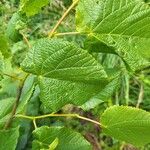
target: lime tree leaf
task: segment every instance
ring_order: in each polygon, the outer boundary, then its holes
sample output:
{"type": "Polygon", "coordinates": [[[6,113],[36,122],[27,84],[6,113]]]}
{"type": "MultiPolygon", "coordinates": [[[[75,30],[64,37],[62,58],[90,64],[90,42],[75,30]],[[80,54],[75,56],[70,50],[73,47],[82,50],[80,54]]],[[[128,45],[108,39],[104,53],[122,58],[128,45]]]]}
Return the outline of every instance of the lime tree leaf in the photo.
{"type": "Polygon", "coordinates": [[[16,113],[23,113],[26,109],[28,103],[32,97],[33,94],[35,89],[35,85],[34,78],[35,80],[34,76],[29,76],[26,80],[24,84],[24,86],[22,90],[22,94],[20,100],[19,107],[18,105],[16,113]]]}
{"type": "Polygon", "coordinates": [[[41,39],[36,42],[34,46],[30,50],[26,58],[21,65],[24,71],[32,73],[38,75],[50,78],[65,80],[78,81],[87,81],[93,83],[97,82],[103,79],[106,79],[107,77],[106,73],[103,68],[87,51],[80,48],[73,43],[59,39],[48,39],[44,38],[46,39],[41,39]]]}
{"type": "Polygon", "coordinates": [[[46,6],[51,0],[21,0],[20,4],[20,8],[23,13],[26,13],[27,16],[32,16],[38,13],[40,12],[38,11],[40,11],[42,7],[46,6]]]}
{"type": "Polygon", "coordinates": [[[15,102],[15,98],[11,97],[13,98],[8,98],[1,100],[0,101],[0,107],[1,105],[0,114],[0,128],[2,128],[7,120],[10,118],[10,114],[12,109],[15,102]]]}
{"type": "Polygon", "coordinates": [[[10,54],[8,41],[6,37],[7,36],[1,35],[0,36],[0,51],[5,58],[8,58],[10,54]]]}
{"type": "Polygon", "coordinates": [[[92,97],[100,92],[104,86],[105,88],[106,83],[96,84],[95,84],[80,82],[65,81],[53,79],[43,78],[40,80],[39,86],[40,85],[41,92],[40,96],[41,100],[45,107],[53,111],[54,112],[59,110],[59,109],[67,104],[73,104],[79,106],[83,104],[87,101],[92,97]]]}
{"type": "Polygon", "coordinates": [[[149,131],[150,123],[150,113],[140,109],[124,106],[114,106],[109,108],[108,108],[103,114],[101,117],[101,122],[104,127],[103,129],[104,133],[117,139],[125,142],[130,143],[137,146],[142,146],[148,143],[150,143],[150,129],[149,131]]]}
{"type": "Polygon", "coordinates": [[[11,40],[14,42],[16,42],[20,40],[22,36],[19,32],[19,29],[18,31],[17,26],[18,22],[22,20],[22,18],[21,14],[17,12],[18,13],[14,13],[8,24],[6,32],[6,36],[11,40]]]}
{"type": "Polygon", "coordinates": [[[82,109],[87,111],[94,108],[98,105],[109,100],[109,99],[118,88],[120,84],[120,72],[118,75],[114,77],[114,79],[110,82],[103,88],[102,89],[99,93],[92,98],[80,107],[82,108],[82,109]]]}
{"type": "Polygon", "coordinates": [[[4,116],[5,117],[0,118],[0,129],[4,129],[3,128],[5,124],[8,120],[9,118],[10,120],[11,113],[8,114],[4,116]]]}
{"type": "Polygon", "coordinates": [[[141,0],[130,0],[127,2],[123,0],[117,0],[119,1],[111,0],[107,1],[103,0],[81,0],[77,8],[76,20],[77,26],[77,30],[82,33],[87,34],[91,37],[95,37],[95,39],[109,46],[114,48],[116,53],[126,62],[133,71],[140,69],[149,65],[149,63],[145,56],[150,53],[149,45],[150,41],[150,29],[148,28],[150,20],[150,8],[146,3],[141,0]],[[143,44],[144,50],[142,47],[143,44]]]}
{"type": "Polygon", "coordinates": [[[16,128],[15,128],[8,130],[0,130],[0,138],[1,136],[0,141],[0,150],[7,150],[5,149],[10,150],[15,150],[19,136],[19,127],[16,128]]]}
{"type": "Polygon", "coordinates": [[[10,113],[10,111],[12,108],[14,104],[15,100],[15,98],[8,98],[6,99],[0,100],[0,107],[1,105],[0,114],[0,119],[9,113],[10,113]]]}
{"type": "Polygon", "coordinates": [[[40,76],[39,81],[41,92],[41,100],[45,106],[54,111],[56,111],[66,104],[71,103],[78,105],[80,105],[84,103],[96,94],[106,85],[107,81],[107,77],[106,73],[103,68],[87,51],[82,49],[78,47],[74,44],[69,42],[57,39],[41,39],[35,44],[28,54],[25,60],[23,61],[22,66],[23,70],[40,76]]]}
{"type": "Polygon", "coordinates": [[[57,137],[58,141],[57,146],[56,145],[56,150],[80,150],[78,149],[87,150],[92,150],[92,148],[90,144],[78,133],[70,129],[69,129],[62,127],[48,127],[44,126],[35,130],[33,133],[35,140],[33,142],[32,149],[35,150],[45,149],[49,149],[51,145],[57,137]]]}
{"type": "Polygon", "coordinates": [[[4,58],[1,52],[0,53],[0,82],[3,78],[3,72],[2,74],[4,67],[4,58]]]}

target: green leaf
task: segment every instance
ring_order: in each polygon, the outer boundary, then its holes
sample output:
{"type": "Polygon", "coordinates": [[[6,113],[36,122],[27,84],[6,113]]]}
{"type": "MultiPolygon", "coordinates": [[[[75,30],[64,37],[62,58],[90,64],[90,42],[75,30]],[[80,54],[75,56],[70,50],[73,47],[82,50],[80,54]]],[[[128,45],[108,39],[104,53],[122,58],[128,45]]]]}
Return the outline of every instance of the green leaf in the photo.
{"type": "Polygon", "coordinates": [[[40,78],[40,83],[39,83],[41,91],[40,97],[42,102],[46,108],[51,110],[54,112],[58,111],[60,109],[67,104],[73,104],[79,106],[80,106],[90,99],[91,98],[99,93],[99,91],[101,91],[104,86],[105,88],[106,83],[104,82],[92,84],[90,83],[66,81],[58,80],[54,79],[42,78],[41,80],[40,78]]]}
{"type": "Polygon", "coordinates": [[[0,129],[4,129],[3,128],[5,124],[8,120],[9,118],[10,120],[11,114],[11,113],[8,114],[4,116],[5,117],[0,118],[0,129]]]}
{"type": "Polygon", "coordinates": [[[62,80],[76,81],[80,81],[84,82],[86,81],[92,83],[96,83],[107,78],[106,72],[105,72],[103,68],[87,51],[80,48],[73,43],[66,41],[58,39],[41,39],[37,41],[33,47],[29,52],[26,58],[21,65],[24,71],[38,75],[50,78],[62,80]]]}
{"type": "Polygon", "coordinates": [[[34,77],[33,76],[29,76],[26,80],[24,84],[24,86],[22,90],[22,94],[20,100],[19,107],[18,105],[16,113],[24,113],[26,109],[27,105],[31,98],[34,92],[35,86],[34,77]]]}
{"type": "Polygon", "coordinates": [[[0,53],[0,81],[2,78],[3,72],[2,74],[4,67],[4,58],[1,52],[0,53]]]}
{"type": "Polygon", "coordinates": [[[115,75],[113,80],[106,85],[100,92],[84,104],[80,107],[85,110],[86,110],[86,111],[94,108],[98,105],[109,100],[109,99],[118,88],[120,83],[120,73],[117,73],[117,75],[115,75]]]}
{"type": "Polygon", "coordinates": [[[7,150],[5,149],[10,150],[15,150],[19,136],[19,127],[16,128],[15,128],[8,130],[0,130],[0,138],[1,136],[0,141],[0,150],[7,150]]]}
{"type": "Polygon", "coordinates": [[[8,58],[10,54],[8,41],[6,37],[4,35],[0,35],[0,51],[5,58],[8,58]]]}
{"type": "Polygon", "coordinates": [[[0,107],[1,105],[0,114],[0,119],[9,113],[13,106],[15,101],[15,98],[9,98],[1,100],[0,101],[0,107]]]}
{"type": "Polygon", "coordinates": [[[40,12],[38,11],[40,11],[42,7],[46,6],[50,1],[51,0],[21,0],[20,4],[20,8],[23,13],[26,13],[27,16],[32,16],[38,13],[40,12]]]}
{"type": "Polygon", "coordinates": [[[62,127],[48,127],[44,126],[35,130],[33,133],[35,140],[33,142],[32,149],[35,150],[45,149],[49,149],[49,146],[53,143],[56,138],[58,139],[58,144],[56,148],[56,150],[77,150],[81,149],[84,150],[92,150],[92,148],[90,144],[78,133],[66,128],[62,127]]]}
{"type": "Polygon", "coordinates": [[[17,42],[21,39],[22,35],[20,34],[18,28],[17,30],[17,26],[18,22],[22,20],[22,18],[21,14],[17,12],[18,13],[14,13],[8,24],[6,32],[7,37],[14,42],[17,42]]]}
{"type": "Polygon", "coordinates": [[[39,80],[40,87],[41,91],[41,101],[43,102],[44,106],[54,111],[58,110],[63,106],[69,103],[75,104],[76,105],[80,105],[86,102],[90,98],[99,92],[106,84],[108,82],[106,73],[103,68],[87,51],[82,49],[78,47],[74,44],[69,42],[57,39],[41,39],[35,44],[28,54],[25,60],[23,61],[22,66],[23,70],[37,75],[40,75],[39,80]],[[42,78],[46,76],[48,78],[42,78]]]}
{"type": "MultiPolygon", "coordinates": [[[[112,53],[116,52],[129,66],[133,71],[140,69],[149,65],[149,63],[145,56],[150,53],[149,45],[150,41],[150,31],[148,27],[150,20],[150,7],[141,0],[129,0],[126,4],[126,1],[122,0],[114,1],[116,0],[111,0],[107,1],[103,0],[81,0],[77,8],[76,20],[77,26],[77,30],[82,33],[88,34],[92,38],[94,37],[95,39],[100,41],[108,46],[115,48],[114,51],[111,48],[112,53]],[[142,53],[141,50],[142,45],[144,49],[142,47],[142,53]]],[[[99,50],[102,51],[102,49],[99,50]]]]}
{"type": "Polygon", "coordinates": [[[57,137],[49,146],[49,150],[55,150],[58,145],[59,141],[59,139],[57,137]]]}
{"type": "Polygon", "coordinates": [[[117,139],[125,142],[130,143],[137,146],[142,146],[148,143],[150,143],[150,129],[149,131],[150,125],[150,113],[140,109],[124,106],[114,106],[109,108],[103,113],[103,114],[101,117],[101,122],[104,127],[103,129],[104,133],[117,139]]]}

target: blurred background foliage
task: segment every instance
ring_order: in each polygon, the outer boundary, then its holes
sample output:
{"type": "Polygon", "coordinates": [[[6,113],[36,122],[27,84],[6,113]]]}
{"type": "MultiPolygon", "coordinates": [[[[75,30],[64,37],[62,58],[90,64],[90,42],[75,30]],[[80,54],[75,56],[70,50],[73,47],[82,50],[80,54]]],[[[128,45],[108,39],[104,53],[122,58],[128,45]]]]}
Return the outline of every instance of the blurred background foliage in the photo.
{"type": "MultiPolygon", "coordinates": [[[[14,35],[16,40],[11,40],[11,36],[8,40],[7,34],[10,34],[8,29],[9,23],[12,28],[12,24],[10,24],[10,20],[18,10],[19,4],[19,0],[0,0],[0,57],[6,60],[6,64],[3,67],[5,73],[7,74],[11,73],[12,76],[16,74],[21,78],[24,74],[20,69],[20,64],[25,57],[28,50],[28,46],[24,40],[23,36],[27,37],[31,45],[37,39],[41,38],[46,37],[48,33],[53,27],[64,12],[72,2],[72,0],[53,0],[53,2],[42,9],[40,13],[31,17],[21,16],[22,20],[17,21],[17,17],[14,17],[16,30],[14,35]]],[[[117,77],[116,85],[115,89],[112,89],[112,96],[107,96],[106,92],[92,101],[97,103],[87,104],[80,108],[75,107],[72,105],[68,105],[63,108],[59,113],[77,113],[84,116],[97,120],[99,119],[99,115],[109,106],[116,104],[117,105],[128,105],[138,107],[150,111],[150,68],[146,68],[145,70],[137,72],[136,75],[129,75],[124,68],[123,72],[125,72],[117,77]]],[[[103,135],[99,126],[88,123],[77,119],[67,118],[54,118],[48,119],[38,120],[38,126],[46,125],[53,126],[58,125],[62,126],[66,126],[80,132],[93,146],[93,150],[117,150],[121,149],[126,150],[137,150],[133,146],[118,142],[110,137],[103,135]]],[[[10,77],[7,76],[3,78],[0,77],[0,100],[5,98],[12,97],[16,97],[17,93],[18,81],[10,77]]],[[[21,137],[20,137],[17,149],[27,150],[31,148],[32,134],[33,127],[31,121],[21,121],[21,137]]],[[[32,94],[33,94],[31,99],[26,107],[26,113],[29,115],[40,115],[48,111],[40,104],[39,98],[39,89],[40,88],[36,87],[32,94]]],[[[103,64],[104,67],[108,68],[119,67],[123,67],[122,61],[116,55],[110,54],[93,54],[98,61],[103,64]]],[[[75,31],[75,23],[74,10],[72,10],[70,14],[64,22],[61,25],[58,29],[58,32],[68,32],[75,31]]],[[[82,47],[86,47],[85,46],[84,36],[74,35],[76,36],[68,36],[63,37],[70,41],[74,41],[82,47]]],[[[23,90],[24,94],[30,92],[30,88],[34,79],[33,75],[26,80],[25,86],[23,90]]],[[[145,150],[150,150],[150,144],[140,149],[145,150]]]]}

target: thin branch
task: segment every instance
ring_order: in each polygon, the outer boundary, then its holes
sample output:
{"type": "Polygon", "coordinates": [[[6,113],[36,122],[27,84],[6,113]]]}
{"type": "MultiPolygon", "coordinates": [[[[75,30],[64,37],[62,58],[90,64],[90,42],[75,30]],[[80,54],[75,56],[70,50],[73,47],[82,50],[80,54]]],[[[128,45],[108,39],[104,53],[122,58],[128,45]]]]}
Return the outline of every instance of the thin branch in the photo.
{"type": "Polygon", "coordinates": [[[19,114],[15,116],[15,117],[28,119],[33,120],[45,118],[50,117],[73,117],[88,121],[89,122],[91,122],[105,128],[100,122],[94,120],[81,116],[77,114],[50,114],[39,116],[31,116],[21,115],[19,114]]]}
{"type": "Polygon", "coordinates": [[[18,94],[15,102],[13,108],[11,112],[11,116],[10,117],[7,121],[4,127],[4,129],[5,129],[9,128],[12,122],[12,121],[17,109],[21,95],[24,84],[25,81],[28,76],[27,74],[21,83],[20,81],[19,89],[18,90],[18,94]]]}
{"type": "Polygon", "coordinates": [[[139,108],[139,107],[143,100],[144,94],[144,88],[143,84],[141,84],[140,89],[139,95],[136,107],[139,108]]]}
{"type": "Polygon", "coordinates": [[[52,32],[51,30],[48,34],[48,38],[49,36],[51,38],[55,32],[56,30],[62,22],[73,8],[75,7],[79,0],[75,0],[69,8],[68,8],[60,19],[57,23],[52,30],[52,32]]]}
{"type": "Polygon", "coordinates": [[[77,32],[66,32],[64,33],[57,33],[53,35],[55,36],[59,36],[72,35],[77,35],[81,33],[77,32]]]}

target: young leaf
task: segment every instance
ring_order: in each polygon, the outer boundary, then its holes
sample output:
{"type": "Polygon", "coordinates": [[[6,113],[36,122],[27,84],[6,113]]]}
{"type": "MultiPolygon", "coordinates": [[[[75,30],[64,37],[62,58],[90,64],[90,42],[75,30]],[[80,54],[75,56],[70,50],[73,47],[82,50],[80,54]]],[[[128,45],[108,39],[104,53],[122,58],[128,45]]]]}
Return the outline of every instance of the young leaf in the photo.
{"type": "Polygon", "coordinates": [[[26,71],[40,76],[39,80],[41,92],[41,101],[44,103],[45,107],[52,109],[54,111],[56,111],[66,104],[71,103],[78,105],[85,103],[88,99],[92,97],[100,91],[106,84],[108,82],[106,73],[101,65],[86,51],[69,42],[57,39],[41,39],[36,43],[30,51],[25,59],[22,64],[22,68],[26,71]],[[48,78],[42,78],[46,76],[48,78]]]}
{"type": "Polygon", "coordinates": [[[15,128],[8,130],[0,130],[0,150],[7,150],[5,149],[10,150],[15,150],[17,143],[19,135],[19,127],[16,128],[15,128]]]}
{"type": "Polygon", "coordinates": [[[150,113],[140,109],[124,106],[115,106],[108,108],[103,114],[101,117],[101,123],[102,123],[104,127],[103,129],[104,133],[113,137],[119,140],[126,141],[124,142],[130,143],[137,146],[142,146],[148,143],[150,143],[150,129],[149,131],[150,123],[150,113]]]}
{"type": "Polygon", "coordinates": [[[150,36],[150,31],[148,27],[150,20],[150,7],[141,0],[129,0],[126,4],[126,1],[122,0],[114,1],[116,0],[111,0],[107,1],[103,0],[81,0],[78,5],[76,19],[77,17],[77,30],[82,33],[82,32],[100,41],[107,45],[115,48],[115,52],[126,62],[133,71],[137,70],[149,65],[148,61],[145,58],[145,53],[150,53],[149,46],[150,36]],[[144,52],[141,52],[142,45],[144,45],[144,52]]]}
{"type": "Polygon", "coordinates": [[[40,11],[42,7],[46,6],[49,2],[51,0],[21,0],[20,4],[20,8],[23,13],[26,13],[27,16],[32,16],[36,14],[40,11]]]}
{"type": "Polygon", "coordinates": [[[58,144],[57,142],[56,149],[59,150],[80,150],[78,149],[87,150],[92,150],[92,148],[90,144],[78,133],[66,128],[62,127],[48,127],[44,126],[35,130],[33,133],[35,140],[33,142],[32,149],[35,150],[45,149],[49,149],[51,145],[57,137],[58,141],[58,144]]]}

